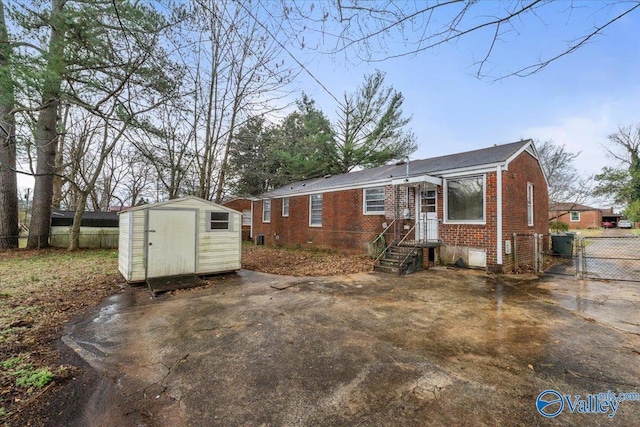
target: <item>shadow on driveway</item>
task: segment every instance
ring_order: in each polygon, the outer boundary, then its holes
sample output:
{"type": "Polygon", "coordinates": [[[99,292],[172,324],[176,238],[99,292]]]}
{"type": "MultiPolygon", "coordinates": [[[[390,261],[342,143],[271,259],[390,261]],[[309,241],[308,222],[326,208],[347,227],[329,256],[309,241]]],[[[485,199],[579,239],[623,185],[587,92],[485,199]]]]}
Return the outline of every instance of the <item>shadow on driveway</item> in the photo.
{"type": "MultiPolygon", "coordinates": [[[[244,271],[210,280],[211,286],[153,298],[141,287],[110,298],[92,316],[69,327],[65,341],[110,382],[95,390],[92,402],[78,418],[77,425],[237,426],[375,425],[379,426],[556,424],[561,425],[611,425],[608,415],[570,413],[567,408],[556,418],[547,420],[536,411],[536,399],[543,390],[554,389],[564,394],[584,395],[609,391],[640,391],[640,340],[637,329],[611,328],[606,317],[601,323],[588,308],[583,311],[569,284],[556,286],[549,280],[525,281],[470,271],[434,269],[403,277],[372,273],[330,278],[291,278],[244,271]]],[[[617,424],[633,425],[640,417],[640,402],[621,402],[614,419],[617,424]]],[[[638,322],[637,306],[625,312],[620,311],[610,323],[638,322]]]]}

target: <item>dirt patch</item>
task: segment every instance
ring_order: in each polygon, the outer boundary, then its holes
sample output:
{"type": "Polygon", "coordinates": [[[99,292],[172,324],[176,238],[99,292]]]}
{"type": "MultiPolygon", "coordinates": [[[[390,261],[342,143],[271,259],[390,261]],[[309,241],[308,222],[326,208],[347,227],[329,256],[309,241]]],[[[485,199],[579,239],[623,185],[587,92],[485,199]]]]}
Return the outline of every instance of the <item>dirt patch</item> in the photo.
{"type": "Polygon", "coordinates": [[[244,245],[242,256],[242,268],[267,273],[294,276],[329,276],[349,274],[372,271],[373,261],[371,257],[360,254],[356,255],[331,252],[273,248],[262,246],[254,246],[244,245]]]}

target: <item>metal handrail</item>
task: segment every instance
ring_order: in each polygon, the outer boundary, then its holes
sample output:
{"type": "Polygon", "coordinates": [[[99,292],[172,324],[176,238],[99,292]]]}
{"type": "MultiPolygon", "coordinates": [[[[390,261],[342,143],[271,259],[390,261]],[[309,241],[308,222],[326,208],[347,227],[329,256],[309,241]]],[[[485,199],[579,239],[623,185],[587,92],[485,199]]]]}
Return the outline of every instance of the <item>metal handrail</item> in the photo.
{"type": "MultiPolygon", "coordinates": [[[[408,258],[413,252],[417,247],[417,239],[414,239],[414,244],[410,252],[408,252],[404,259],[402,261],[399,265],[399,267],[403,266],[408,258]]],[[[415,228],[417,224],[417,223],[413,225],[413,226],[397,244],[400,245],[411,233],[415,228]]]]}
{"type": "MultiPolygon", "coordinates": [[[[395,242],[396,238],[394,237],[388,245],[380,253],[373,262],[373,266],[374,264],[375,266],[378,261],[395,242]]],[[[396,222],[397,218],[395,219],[394,219],[376,239],[374,239],[373,243],[375,243],[384,233],[390,229],[392,225],[396,222]]]]}
{"type": "Polygon", "coordinates": [[[394,219],[380,234],[376,237],[372,243],[372,245],[376,243],[380,238],[384,236],[384,233],[386,233],[396,221],[398,219],[394,219]]]}

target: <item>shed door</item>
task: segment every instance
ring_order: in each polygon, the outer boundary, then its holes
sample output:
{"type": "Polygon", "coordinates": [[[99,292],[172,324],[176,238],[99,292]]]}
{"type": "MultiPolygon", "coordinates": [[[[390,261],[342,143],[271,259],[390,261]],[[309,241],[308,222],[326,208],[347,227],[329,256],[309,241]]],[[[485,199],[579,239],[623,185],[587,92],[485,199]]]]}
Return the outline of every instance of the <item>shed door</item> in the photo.
{"type": "Polygon", "coordinates": [[[156,210],[150,209],[148,213],[148,224],[147,231],[148,235],[147,268],[147,278],[161,277],[195,273],[196,243],[196,211],[186,210],[156,210]]]}

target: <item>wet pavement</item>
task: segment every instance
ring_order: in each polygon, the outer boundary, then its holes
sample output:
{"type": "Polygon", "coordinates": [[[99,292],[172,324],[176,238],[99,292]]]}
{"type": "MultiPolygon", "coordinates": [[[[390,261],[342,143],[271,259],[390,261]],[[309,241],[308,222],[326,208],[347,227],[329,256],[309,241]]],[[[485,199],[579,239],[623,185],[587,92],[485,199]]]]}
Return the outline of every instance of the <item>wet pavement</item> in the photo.
{"type": "Polygon", "coordinates": [[[608,392],[640,392],[640,288],[639,284],[595,283],[556,278],[529,280],[486,275],[482,272],[433,269],[403,277],[375,273],[329,278],[292,278],[242,271],[238,274],[210,279],[211,286],[152,298],[145,288],[132,288],[126,293],[110,297],[93,315],[69,327],[65,341],[105,377],[94,391],[94,396],[76,425],[219,426],[488,425],[636,425],[640,415],[640,401],[621,402],[612,420],[605,414],[577,414],[566,408],[556,418],[546,419],[536,410],[536,397],[547,388],[572,396],[608,392]]]}

